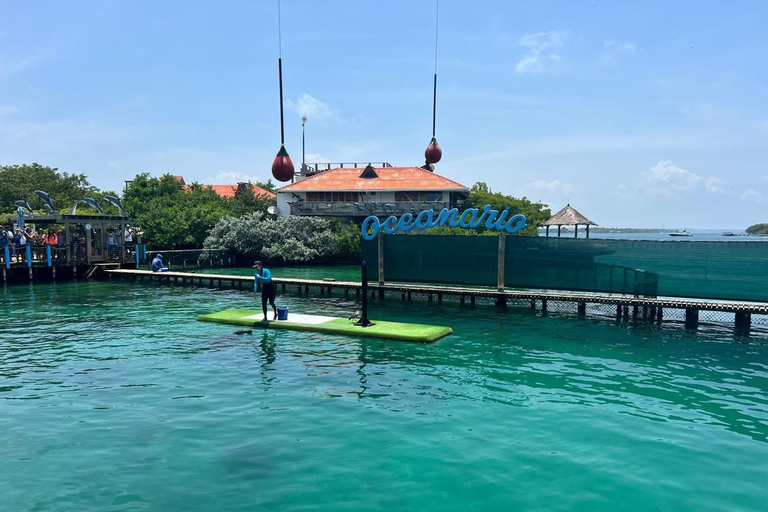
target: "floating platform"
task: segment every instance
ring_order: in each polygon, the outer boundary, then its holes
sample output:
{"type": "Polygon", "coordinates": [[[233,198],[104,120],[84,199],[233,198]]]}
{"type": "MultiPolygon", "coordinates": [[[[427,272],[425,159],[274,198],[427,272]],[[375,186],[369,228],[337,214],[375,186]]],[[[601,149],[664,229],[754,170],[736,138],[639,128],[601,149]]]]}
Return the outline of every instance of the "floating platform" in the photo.
{"type": "Polygon", "coordinates": [[[241,326],[316,332],[349,336],[374,338],[423,343],[431,343],[454,332],[450,327],[383,321],[374,321],[375,325],[367,327],[356,326],[355,321],[344,318],[325,316],[290,313],[288,321],[274,320],[262,321],[263,313],[257,310],[249,309],[235,309],[197,316],[198,321],[221,323],[241,326]]]}

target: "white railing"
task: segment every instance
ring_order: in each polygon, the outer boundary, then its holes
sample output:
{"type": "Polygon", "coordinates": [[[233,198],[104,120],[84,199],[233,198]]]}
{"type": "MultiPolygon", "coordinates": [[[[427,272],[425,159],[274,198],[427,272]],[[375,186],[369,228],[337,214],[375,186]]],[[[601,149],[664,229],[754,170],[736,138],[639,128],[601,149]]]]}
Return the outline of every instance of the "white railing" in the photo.
{"type": "Polygon", "coordinates": [[[384,216],[408,213],[416,214],[424,210],[441,210],[448,205],[443,201],[409,201],[352,203],[348,202],[318,202],[298,201],[296,202],[289,202],[292,215],[327,216],[359,216],[380,215],[384,216]]]}

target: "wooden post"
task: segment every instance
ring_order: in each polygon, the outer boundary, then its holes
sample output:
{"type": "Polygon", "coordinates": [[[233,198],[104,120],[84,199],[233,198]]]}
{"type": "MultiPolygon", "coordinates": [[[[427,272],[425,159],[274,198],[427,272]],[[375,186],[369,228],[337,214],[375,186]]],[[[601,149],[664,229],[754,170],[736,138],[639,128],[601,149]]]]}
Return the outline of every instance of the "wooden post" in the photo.
{"type": "Polygon", "coordinates": [[[90,266],[91,262],[92,245],[91,234],[91,230],[87,229],[85,230],[86,234],[86,256],[87,262],[90,266]]]}
{"type": "Polygon", "coordinates": [[[106,239],[106,223],[102,222],[100,225],[100,238],[101,254],[101,258],[104,262],[107,260],[106,239]]]}
{"type": "Polygon", "coordinates": [[[735,328],[742,333],[748,332],[750,328],[751,324],[751,313],[747,312],[735,312],[735,328]]]}
{"type": "Polygon", "coordinates": [[[72,255],[71,252],[71,243],[70,226],[68,222],[65,222],[64,229],[64,235],[66,247],[65,254],[67,266],[71,264],[72,255]]]}
{"type": "Polygon", "coordinates": [[[698,327],[699,315],[699,310],[696,308],[686,308],[685,313],[685,329],[695,329],[698,327]]]}
{"type": "Polygon", "coordinates": [[[589,227],[590,227],[588,223],[586,226],[586,238],[589,239],[589,227]]]}
{"type": "Polygon", "coordinates": [[[578,314],[581,318],[586,316],[586,302],[579,302],[578,305],[578,314]]]}
{"type": "Polygon", "coordinates": [[[504,291],[505,281],[505,259],[506,239],[505,232],[500,232],[499,235],[498,254],[497,269],[497,287],[498,291],[504,291]]]}
{"type": "Polygon", "coordinates": [[[574,227],[574,238],[578,238],[578,224],[575,224],[574,227]]]}
{"type": "Polygon", "coordinates": [[[546,236],[547,238],[549,237],[549,233],[550,225],[547,225],[545,229],[546,236]]]}
{"type": "Polygon", "coordinates": [[[561,225],[557,225],[558,228],[557,235],[559,239],[561,235],[561,225]]]}
{"type": "Polygon", "coordinates": [[[385,276],[384,275],[384,235],[380,231],[378,238],[378,276],[379,286],[384,285],[385,276]]]}
{"type": "Polygon", "coordinates": [[[120,257],[121,264],[125,263],[126,255],[125,231],[125,222],[123,221],[120,225],[121,230],[119,234],[119,240],[121,241],[120,246],[121,246],[120,257]]]}
{"type": "Polygon", "coordinates": [[[546,299],[542,299],[541,302],[541,310],[542,312],[546,312],[547,310],[547,301],[546,299]]]}

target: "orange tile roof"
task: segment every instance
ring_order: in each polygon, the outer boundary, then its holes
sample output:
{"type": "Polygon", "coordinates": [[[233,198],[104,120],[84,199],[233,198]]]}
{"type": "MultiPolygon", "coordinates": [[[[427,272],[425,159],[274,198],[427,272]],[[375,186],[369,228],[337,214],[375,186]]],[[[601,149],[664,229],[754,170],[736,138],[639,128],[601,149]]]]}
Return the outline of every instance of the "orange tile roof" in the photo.
{"type": "Polygon", "coordinates": [[[277,192],[286,191],[395,191],[452,190],[469,190],[466,186],[442,176],[418,167],[383,167],[374,169],[379,178],[359,178],[365,168],[338,168],[324,171],[280,188],[277,192]]]}
{"type": "MultiPolygon", "coordinates": [[[[234,197],[238,189],[238,185],[205,185],[212,188],[219,196],[224,197],[234,197]]],[[[257,196],[265,196],[269,198],[274,198],[277,196],[275,194],[255,185],[250,185],[253,187],[254,195],[257,196]]]]}

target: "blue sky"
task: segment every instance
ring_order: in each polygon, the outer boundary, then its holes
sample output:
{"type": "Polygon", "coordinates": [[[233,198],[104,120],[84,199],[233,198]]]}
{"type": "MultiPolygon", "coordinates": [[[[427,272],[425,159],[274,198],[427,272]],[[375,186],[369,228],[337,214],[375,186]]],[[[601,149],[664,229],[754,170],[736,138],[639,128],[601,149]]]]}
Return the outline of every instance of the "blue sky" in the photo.
{"type": "MultiPolygon", "coordinates": [[[[437,171],[466,185],[485,180],[493,189],[550,203],[554,211],[569,202],[602,226],[737,228],[768,220],[768,5],[764,2],[653,1],[467,2],[440,1],[437,137],[444,151],[437,171]]],[[[120,190],[123,181],[140,172],[181,174],[189,180],[220,183],[270,178],[270,165],[279,146],[277,95],[277,2],[79,2],[19,2],[0,0],[0,165],[35,162],[86,175],[97,186],[120,190]]],[[[423,151],[431,136],[431,100],[434,57],[434,1],[282,1],[282,33],[286,99],[286,145],[295,162],[301,162],[301,114],[306,112],[308,161],[388,161],[395,165],[423,165],[423,151]]]]}

